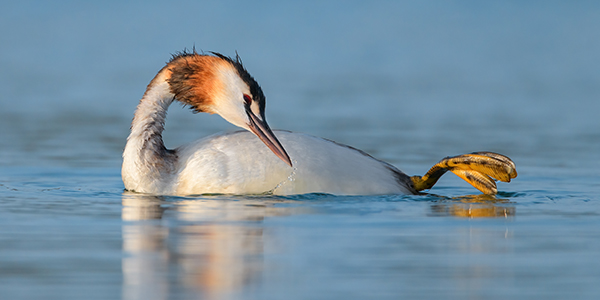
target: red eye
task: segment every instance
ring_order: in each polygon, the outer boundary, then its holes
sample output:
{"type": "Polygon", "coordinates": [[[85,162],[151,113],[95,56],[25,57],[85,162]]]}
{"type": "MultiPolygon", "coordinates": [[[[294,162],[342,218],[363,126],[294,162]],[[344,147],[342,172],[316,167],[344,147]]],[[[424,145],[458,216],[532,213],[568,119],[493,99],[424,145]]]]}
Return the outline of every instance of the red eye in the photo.
{"type": "Polygon", "coordinates": [[[243,97],[247,105],[250,105],[252,102],[252,100],[250,96],[246,94],[244,94],[243,97]]]}

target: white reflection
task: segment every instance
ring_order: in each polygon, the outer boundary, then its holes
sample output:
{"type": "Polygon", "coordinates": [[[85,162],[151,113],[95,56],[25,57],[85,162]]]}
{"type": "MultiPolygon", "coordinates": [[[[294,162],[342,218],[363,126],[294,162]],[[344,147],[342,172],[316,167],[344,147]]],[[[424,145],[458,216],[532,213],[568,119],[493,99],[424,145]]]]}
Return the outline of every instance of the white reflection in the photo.
{"type": "Polygon", "coordinates": [[[265,217],[298,213],[296,209],[272,206],[277,201],[260,199],[254,200],[244,199],[236,201],[229,198],[205,197],[197,199],[173,198],[178,201],[166,202],[157,197],[148,196],[131,193],[124,193],[122,217],[125,222],[123,226],[123,249],[125,253],[122,266],[124,280],[123,299],[168,299],[171,291],[181,292],[181,284],[188,288],[184,290],[207,299],[226,299],[232,297],[258,281],[262,275],[264,235],[263,221],[265,217]]]}
{"type": "Polygon", "coordinates": [[[150,220],[161,219],[163,211],[160,199],[156,197],[133,195],[123,195],[122,219],[126,221],[122,228],[124,257],[122,261],[123,283],[123,299],[168,299],[169,284],[163,275],[168,271],[169,252],[165,241],[168,235],[168,229],[164,227],[158,222],[150,220]]]}

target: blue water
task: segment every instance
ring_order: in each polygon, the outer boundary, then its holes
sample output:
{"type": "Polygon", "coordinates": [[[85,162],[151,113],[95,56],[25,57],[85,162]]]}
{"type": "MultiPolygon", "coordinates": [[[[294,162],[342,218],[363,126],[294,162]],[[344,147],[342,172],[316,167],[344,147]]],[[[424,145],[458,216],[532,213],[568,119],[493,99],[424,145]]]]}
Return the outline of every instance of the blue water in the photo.
{"type": "MultiPolygon", "coordinates": [[[[411,3],[342,1],[284,3],[267,1],[141,2],[20,1],[2,4],[0,11],[0,234],[0,299],[427,299],[597,299],[600,295],[600,98],[600,5],[595,2],[538,1],[486,3],[472,1],[411,3]],[[509,184],[498,183],[500,193],[494,197],[484,196],[451,173],[444,176],[428,195],[337,196],[312,194],[285,197],[247,196],[155,197],[124,193],[120,175],[121,154],[135,107],[149,81],[174,52],[195,46],[197,50],[218,51],[231,56],[238,52],[267,95],[267,116],[271,127],[308,133],[351,145],[397,166],[408,174],[421,174],[442,157],[483,150],[501,152],[516,161],[519,176],[509,184]]],[[[164,142],[171,148],[209,134],[236,129],[216,116],[195,115],[174,105],[169,112],[164,142]]]]}

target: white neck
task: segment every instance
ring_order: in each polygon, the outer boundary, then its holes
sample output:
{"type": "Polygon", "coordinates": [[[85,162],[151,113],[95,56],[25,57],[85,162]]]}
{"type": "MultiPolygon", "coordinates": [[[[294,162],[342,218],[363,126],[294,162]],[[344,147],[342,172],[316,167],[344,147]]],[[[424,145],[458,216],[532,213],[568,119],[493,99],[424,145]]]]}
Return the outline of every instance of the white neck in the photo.
{"type": "Polygon", "coordinates": [[[164,146],[162,134],[168,108],[174,100],[174,96],[170,90],[169,84],[159,75],[150,85],[140,102],[135,112],[131,127],[131,132],[128,138],[123,155],[122,176],[126,189],[144,193],[152,193],[154,189],[162,189],[167,182],[167,178],[173,175],[175,169],[176,155],[164,146]]]}

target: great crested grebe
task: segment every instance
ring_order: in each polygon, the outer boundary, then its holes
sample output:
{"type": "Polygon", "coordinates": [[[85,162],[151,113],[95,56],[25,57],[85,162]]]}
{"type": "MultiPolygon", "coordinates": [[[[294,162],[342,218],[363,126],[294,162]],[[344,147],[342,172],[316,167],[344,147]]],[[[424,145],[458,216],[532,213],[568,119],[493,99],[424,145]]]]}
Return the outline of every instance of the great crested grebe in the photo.
{"type": "Polygon", "coordinates": [[[323,193],[353,195],[384,194],[416,194],[420,191],[431,188],[447,170],[453,172],[486,194],[495,194],[497,190],[493,178],[508,182],[517,175],[514,163],[506,156],[490,152],[480,152],[445,158],[435,165],[423,176],[408,176],[394,166],[374,158],[359,150],[324,139],[303,134],[286,131],[276,131],[277,137],[269,127],[265,118],[265,97],[260,86],[242,65],[238,55],[235,60],[218,53],[205,54],[183,52],[176,55],[161,69],[148,86],[135,112],[126,146],[123,154],[122,177],[126,190],[157,195],[188,195],[212,193],[235,194],[277,194],[282,195],[312,193],[323,193]],[[174,100],[190,106],[197,112],[216,113],[229,122],[247,130],[210,136],[172,150],[165,148],[162,137],[167,110],[174,100]]]}

